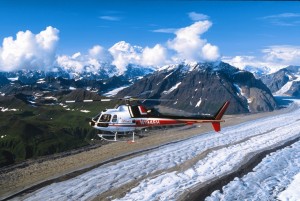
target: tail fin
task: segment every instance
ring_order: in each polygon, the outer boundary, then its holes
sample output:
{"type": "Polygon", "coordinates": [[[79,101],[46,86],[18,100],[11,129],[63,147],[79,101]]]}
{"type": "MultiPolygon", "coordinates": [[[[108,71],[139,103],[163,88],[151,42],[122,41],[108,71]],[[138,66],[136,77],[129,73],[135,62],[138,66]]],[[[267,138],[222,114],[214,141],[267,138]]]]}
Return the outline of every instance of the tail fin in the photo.
{"type": "MultiPolygon", "coordinates": [[[[226,111],[230,103],[229,101],[226,101],[223,105],[214,116],[214,119],[217,120],[221,120],[221,119],[226,111]]],[[[215,121],[217,122],[212,122],[212,125],[215,131],[218,132],[221,130],[220,121],[215,121]]]]}
{"type": "Polygon", "coordinates": [[[217,132],[221,131],[221,129],[220,122],[213,122],[212,125],[214,130],[217,132]]]}
{"type": "Polygon", "coordinates": [[[214,116],[215,120],[221,120],[221,118],[222,118],[230,103],[229,101],[226,101],[223,105],[214,116]]]}

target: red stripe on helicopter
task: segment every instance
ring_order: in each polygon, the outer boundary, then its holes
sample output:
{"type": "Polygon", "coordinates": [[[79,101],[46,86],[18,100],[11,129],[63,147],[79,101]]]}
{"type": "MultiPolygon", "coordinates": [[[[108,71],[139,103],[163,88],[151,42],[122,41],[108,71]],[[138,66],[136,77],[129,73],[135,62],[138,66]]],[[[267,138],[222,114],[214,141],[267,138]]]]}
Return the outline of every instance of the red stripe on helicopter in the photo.
{"type": "Polygon", "coordinates": [[[204,120],[198,119],[200,120],[192,119],[138,119],[140,120],[135,120],[137,126],[147,126],[170,125],[177,125],[181,124],[192,125],[196,123],[219,123],[225,121],[223,120],[204,120]]]}
{"type": "Polygon", "coordinates": [[[168,125],[181,124],[186,122],[176,120],[168,119],[139,119],[141,120],[136,120],[136,125],[139,126],[147,126],[164,125],[168,125]]]}

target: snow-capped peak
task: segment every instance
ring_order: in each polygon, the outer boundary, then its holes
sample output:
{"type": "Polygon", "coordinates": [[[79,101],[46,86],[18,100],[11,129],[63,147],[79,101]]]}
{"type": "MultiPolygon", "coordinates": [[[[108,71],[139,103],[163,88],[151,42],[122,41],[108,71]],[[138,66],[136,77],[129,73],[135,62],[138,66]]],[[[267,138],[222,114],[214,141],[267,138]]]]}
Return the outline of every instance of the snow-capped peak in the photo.
{"type": "Polygon", "coordinates": [[[143,50],[143,48],[139,46],[133,46],[130,44],[124,41],[121,41],[117,43],[112,46],[109,50],[111,53],[118,51],[125,53],[131,54],[134,53],[141,53],[143,50]]]}

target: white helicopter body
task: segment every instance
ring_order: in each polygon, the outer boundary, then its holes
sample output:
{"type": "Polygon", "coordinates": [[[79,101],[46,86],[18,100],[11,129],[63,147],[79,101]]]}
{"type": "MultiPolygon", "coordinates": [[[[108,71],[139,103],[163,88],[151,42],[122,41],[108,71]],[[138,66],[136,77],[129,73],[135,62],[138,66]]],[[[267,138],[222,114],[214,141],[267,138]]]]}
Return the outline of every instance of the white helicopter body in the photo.
{"type": "MultiPolygon", "coordinates": [[[[134,142],[134,136],[136,131],[144,129],[150,127],[165,126],[180,125],[191,125],[199,123],[211,123],[213,128],[218,133],[221,129],[220,123],[223,122],[222,117],[229,105],[229,101],[226,101],[223,105],[217,112],[215,115],[203,115],[190,117],[182,116],[176,116],[164,115],[154,110],[148,110],[142,105],[131,105],[130,102],[132,100],[140,100],[138,99],[131,98],[127,99],[118,99],[121,100],[126,100],[130,103],[125,105],[120,105],[113,109],[108,109],[101,112],[96,116],[92,118],[89,124],[94,128],[101,131],[108,131],[115,134],[97,134],[101,139],[111,141],[117,141],[118,134],[123,133],[132,132],[134,142]],[[109,140],[104,137],[114,137],[114,140],[109,140]]],[[[82,102],[93,102],[93,100],[85,100],[81,101],[66,101],[67,103],[82,102]]],[[[109,101],[114,99],[101,99],[100,101],[109,101]]],[[[149,100],[155,100],[153,99],[146,99],[149,100]]]]}

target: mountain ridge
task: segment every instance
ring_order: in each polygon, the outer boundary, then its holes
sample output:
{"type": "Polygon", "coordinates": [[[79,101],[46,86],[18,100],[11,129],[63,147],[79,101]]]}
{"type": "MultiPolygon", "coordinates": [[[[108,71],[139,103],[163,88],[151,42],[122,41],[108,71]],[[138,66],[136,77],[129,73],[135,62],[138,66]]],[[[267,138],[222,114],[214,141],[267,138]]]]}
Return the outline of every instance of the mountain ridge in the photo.
{"type": "Polygon", "coordinates": [[[276,107],[276,103],[269,89],[259,80],[254,77],[252,73],[246,71],[242,71],[226,63],[209,63],[184,63],[176,65],[165,66],[152,74],[150,74],[129,87],[124,89],[117,94],[117,97],[128,96],[136,96],[144,98],[172,99],[178,102],[173,103],[163,103],[161,104],[171,107],[178,106],[180,109],[192,112],[196,108],[205,108],[199,111],[206,113],[218,107],[223,102],[220,100],[230,100],[233,106],[228,108],[228,113],[241,113],[267,111],[273,111],[276,107]]]}

